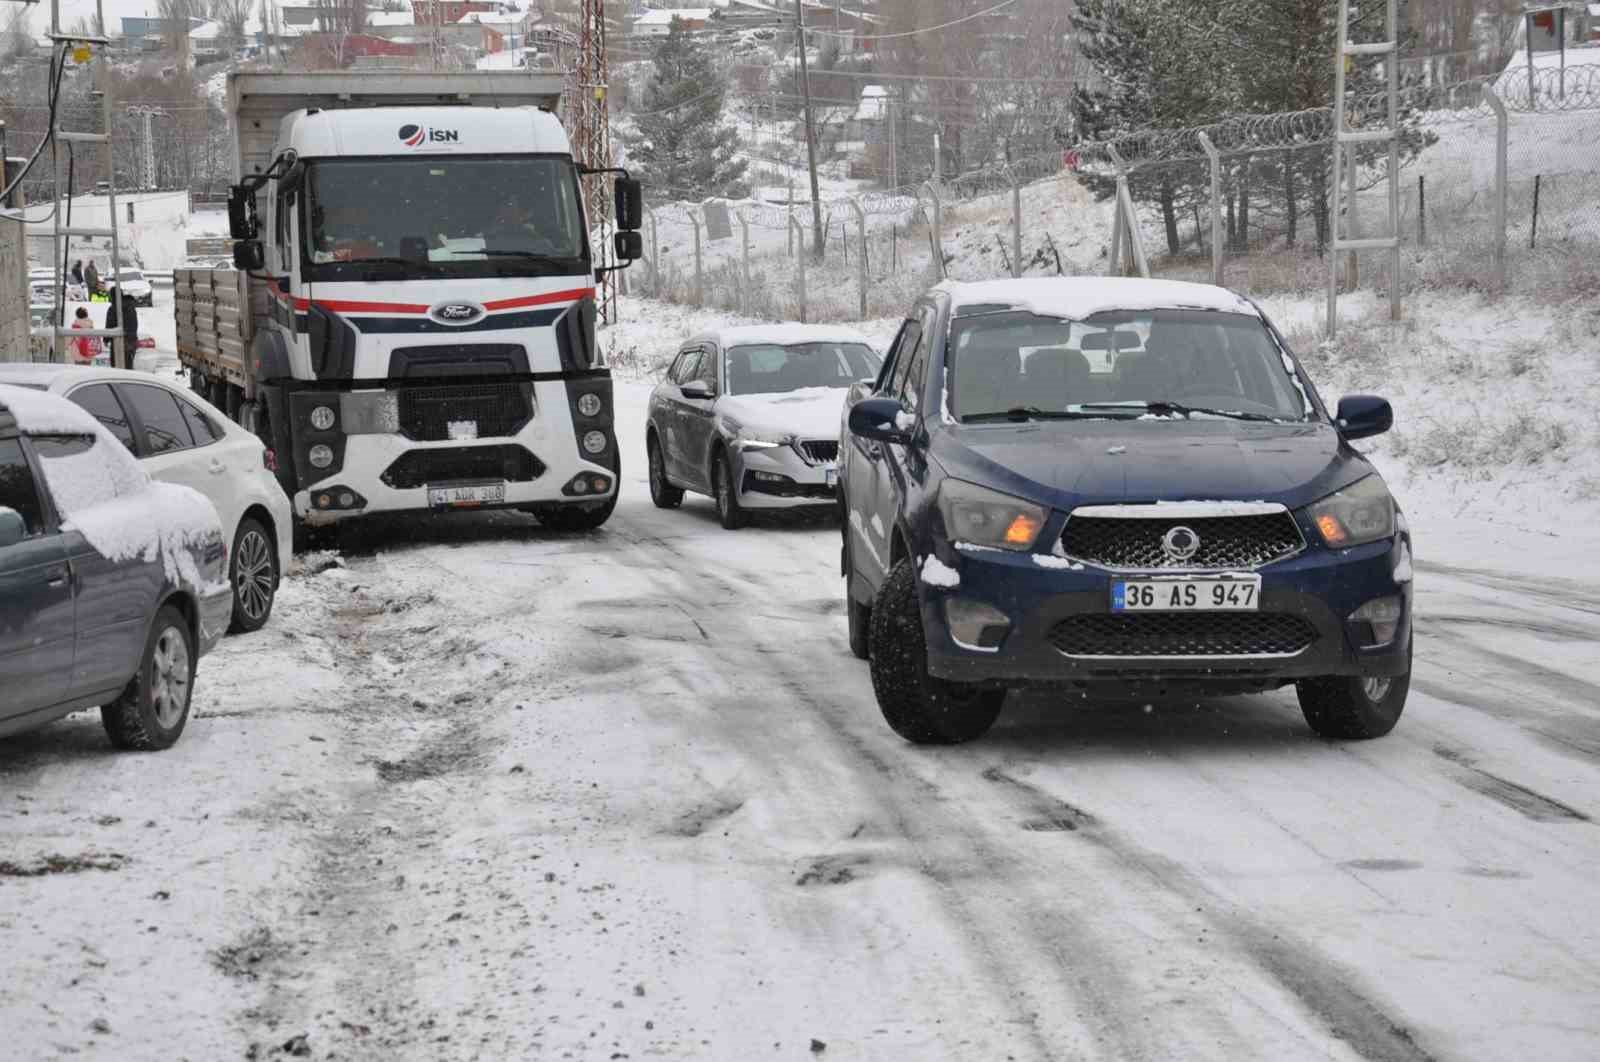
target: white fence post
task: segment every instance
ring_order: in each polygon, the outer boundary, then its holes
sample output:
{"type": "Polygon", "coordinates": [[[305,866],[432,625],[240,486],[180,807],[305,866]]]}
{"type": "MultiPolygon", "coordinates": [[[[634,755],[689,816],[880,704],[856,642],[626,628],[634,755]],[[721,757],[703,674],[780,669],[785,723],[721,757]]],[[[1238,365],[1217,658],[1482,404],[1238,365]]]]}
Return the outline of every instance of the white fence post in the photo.
{"type": "Polygon", "coordinates": [[[750,242],[749,221],[744,208],[740,208],[734,212],[741,226],[742,242],[741,258],[742,266],[742,281],[740,296],[740,312],[748,312],[748,306],[750,299],[751,274],[750,269],[750,242]]]}
{"type": "Polygon", "coordinates": [[[856,216],[858,231],[858,269],[859,309],[860,315],[864,320],[867,314],[868,296],[868,273],[866,249],[866,214],[858,197],[850,197],[847,201],[856,216]]]}
{"type": "Polygon", "coordinates": [[[655,211],[647,207],[645,211],[650,224],[652,295],[659,298],[661,293],[661,273],[659,259],[659,245],[657,219],[655,211]]]}
{"type": "Polygon", "coordinates": [[[932,248],[935,268],[940,279],[944,279],[946,275],[942,243],[942,207],[939,191],[932,181],[923,183],[921,190],[926,192],[933,205],[931,225],[932,248]]]}
{"type": "Polygon", "coordinates": [[[1011,186],[1012,210],[1012,259],[1011,274],[1014,279],[1022,276],[1021,227],[1021,181],[1008,163],[1003,165],[1003,170],[1011,186]]]}
{"type": "Polygon", "coordinates": [[[1221,287],[1224,277],[1221,206],[1220,154],[1207,133],[1199,132],[1198,139],[1208,158],[1210,171],[1210,196],[1212,259],[1212,283],[1221,287]]]}
{"type": "Polygon", "coordinates": [[[695,209],[685,209],[692,224],[694,233],[694,298],[696,306],[704,306],[702,262],[702,221],[695,209]]]}
{"type": "Polygon", "coordinates": [[[1497,125],[1495,170],[1494,211],[1494,245],[1493,258],[1497,292],[1503,292],[1506,282],[1507,216],[1508,183],[1507,179],[1508,159],[1508,118],[1506,106],[1488,83],[1482,85],[1482,98],[1494,112],[1497,125]]]}
{"type": "Polygon", "coordinates": [[[798,315],[800,323],[807,323],[806,255],[804,245],[804,228],[791,212],[788,220],[791,236],[795,236],[799,252],[796,257],[798,292],[798,315]]]}
{"type": "MultiPolygon", "coordinates": [[[[1117,170],[1117,217],[1120,223],[1113,226],[1126,243],[1129,254],[1141,277],[1148,278],[1150,273],[1137,216],[1127,178],[1128,168],[1114,145],[1107,144],[1107,152],[1117,170]]],[[[1113,276],[1117,271],[1119,257],[1115,250],[1112,256],[1113,276]]]]}

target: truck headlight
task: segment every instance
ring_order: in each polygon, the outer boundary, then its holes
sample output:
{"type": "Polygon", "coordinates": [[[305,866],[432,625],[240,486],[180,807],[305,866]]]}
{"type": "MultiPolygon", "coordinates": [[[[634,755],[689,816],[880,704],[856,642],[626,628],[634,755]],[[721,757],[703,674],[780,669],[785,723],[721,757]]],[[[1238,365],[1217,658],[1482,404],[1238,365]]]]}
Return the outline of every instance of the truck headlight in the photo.
{"type": "Polygon", "coordinates": [[[598,416],[602,411],[603,403],[599,395],[589,392],[580,396],[577,402],[577,407],[581,415],[591,418],[598,416]]]}
{"type": "Polygon", "coordinates": [[[1395,532],[1395,507],[1393,499],[1380,476],[1373,474],[1307,507],[1307,512],[1326,545],[1331,548],[1341,549],[1391,537],[1395,532]]]}
{"type": "Polygon", "coordinates": [[[586,433],[583,437],[582,443],[585,451],[592,455],[598,455],[606,449],[607,443],[607,437],[602,431],[594,430],[586,433]]]}
{"type": "Polygon", "coordinates": [[[330,466],[334,459],[333,450],[328,446],[321,443],[310,448],[307,456],[310,464],[315,468],[324,469],[330,466]]]}
{"type": "Polygon", "coordinates": [[[963,542],[1015,551],[1031,551],[1043,527],[1047,513],[1044,508],[1024,500],[960,480],[946,479],[939,490],[938,506],[944,520],[946,534],[952,542],[963,542]]]}
{"type": "Polygon", "coordinates": [[[312,409],[310,416],[310,421],[313,428],[319,431],[327,431],[334,427],[336,419],[335,411],[328,405],[320,405],[312,409]]]}

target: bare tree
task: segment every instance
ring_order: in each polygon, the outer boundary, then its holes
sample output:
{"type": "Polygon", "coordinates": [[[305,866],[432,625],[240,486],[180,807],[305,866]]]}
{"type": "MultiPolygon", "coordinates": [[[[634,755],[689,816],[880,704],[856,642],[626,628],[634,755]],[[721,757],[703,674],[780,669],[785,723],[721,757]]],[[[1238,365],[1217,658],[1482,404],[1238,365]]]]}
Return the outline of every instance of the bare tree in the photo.
{"type": "Polygon", "coordinates": [[[231,49],[238,49],[246,43],[246,28],[249,21],[252,5],[251,0],[213,0],[212,16],[220,25],[223,37],[231,49]]]}
{"type": "Polygon", "coordinates": [[[30,26],[30,7],[20,5],[6,13],[4,28],[0,33],[0,55],[9,60],[18,60],[31,54],[36,46],[30,26]]]}
{"type": "Polygon", "coordinates": [[[177,57],[179,70],[187,70],[189,66],[189,35],[193,27],[192,20],[201,17],[204,12],[204,0],[156,0],[158,13],[162,20],[162,33],[168,52],[177,57]]]}

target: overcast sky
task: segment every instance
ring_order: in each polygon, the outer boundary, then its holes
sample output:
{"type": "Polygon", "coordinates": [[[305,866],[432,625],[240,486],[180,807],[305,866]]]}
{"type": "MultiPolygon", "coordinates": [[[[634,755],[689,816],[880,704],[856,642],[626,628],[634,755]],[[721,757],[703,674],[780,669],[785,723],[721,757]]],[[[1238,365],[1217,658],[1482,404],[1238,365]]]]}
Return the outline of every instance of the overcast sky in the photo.
{"type": "MultiPolygon", "coordinates": [[[[113,37],[121,33],[120,17],[126,16],[157,15],[157,7],[154,0],[102,0],[108,31],[113,37]]],[[[70,27],[78,17],[92,18],[96,8],[95,0],[61,0],[61,20],[63,28],[70,27]]],[[[48,0],[29,6],[32,28],[37,36],[48,31],[50,20],[50,5],[48,0]]]]}

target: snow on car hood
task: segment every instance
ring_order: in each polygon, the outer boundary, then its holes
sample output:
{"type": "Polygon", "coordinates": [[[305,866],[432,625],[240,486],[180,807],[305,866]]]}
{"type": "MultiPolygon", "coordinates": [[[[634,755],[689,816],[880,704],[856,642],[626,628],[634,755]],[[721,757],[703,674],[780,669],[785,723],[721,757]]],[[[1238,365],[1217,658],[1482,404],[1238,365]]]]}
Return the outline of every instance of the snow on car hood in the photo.
{"type": "Polygon", "coordinates": [[[795,435],[803,439],[837,439],[847,389],[815,387],[784,393],[725,396],[718,400],[717,413],[726,422],[731,421],[747,430],[766,434],[795,435]]]}

